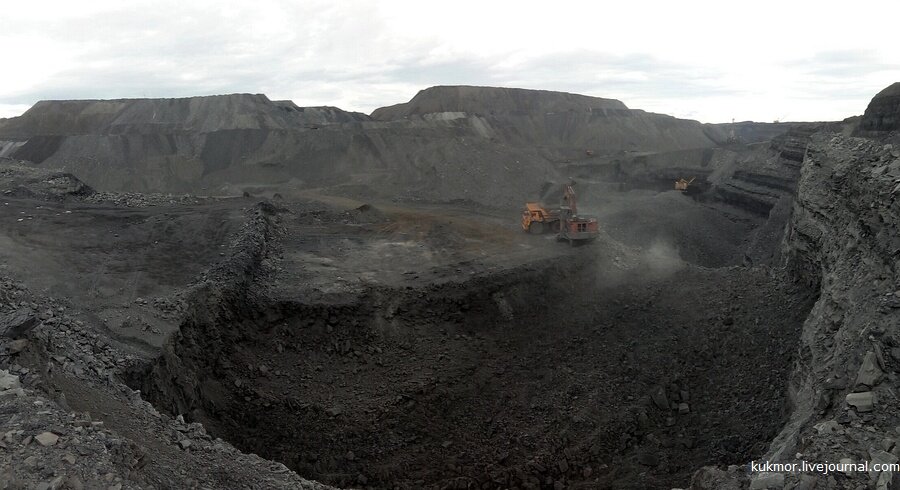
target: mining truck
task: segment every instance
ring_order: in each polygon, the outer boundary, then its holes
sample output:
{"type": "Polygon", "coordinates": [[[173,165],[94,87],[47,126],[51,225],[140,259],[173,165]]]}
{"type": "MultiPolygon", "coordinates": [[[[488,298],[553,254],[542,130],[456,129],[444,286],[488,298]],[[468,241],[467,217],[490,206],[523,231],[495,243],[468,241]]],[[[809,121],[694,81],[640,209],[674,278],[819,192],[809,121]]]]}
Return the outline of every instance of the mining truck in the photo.
{"type": "Polygon", "coordinates": [[[599,224],[595,217],[579,215],[577,211],[577,202],[574,187],[574,181],[563,186],[563,195],[560,209],[549,209],[539,203],[532,202],[526,203],[526,208],[523,212],[522,219],[522,226],[524,231],[534,234],[542,234],[548,232],[556,232],[558,241],[567,241],[572,245],[581,242],[593,240],[599,235],[599,224]]]}
{"type": "Polygon", "coordinates": [[[540,203],[534,202],[527,202],[522,215],[522,227],[524,231],[533,234],[543,234],[549,231],[558,232],[560,224],[560,213],[559,209],[549,209],[545,207],[540,203]]]}

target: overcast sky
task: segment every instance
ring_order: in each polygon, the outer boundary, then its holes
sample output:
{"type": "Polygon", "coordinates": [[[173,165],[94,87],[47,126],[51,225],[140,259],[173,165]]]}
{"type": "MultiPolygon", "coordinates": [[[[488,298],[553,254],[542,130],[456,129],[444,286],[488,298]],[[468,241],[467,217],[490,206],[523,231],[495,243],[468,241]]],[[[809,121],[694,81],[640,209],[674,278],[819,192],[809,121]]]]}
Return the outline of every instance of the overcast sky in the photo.
{"type": "Polygon", "coordinates": [[[900,16],[900,2],[812,2],[787,0],[743,2],[701,1],[532,2],[524,1],[355,1],[110,1],[11,2],[3,6],[0,26],[3,72],[0,76],[0,118],[18,115],[40,99],[147,97],[175,97],[241,92],[264,93],[273,99],[291,99],[299,105],[330,105],[368,113],[377,107],[405,101],[427,86],[460,84],[519,87],[565,91],[619,99],[632,107],[710,122],[737,120],[834,120],[861,113],[874,93],[900,78],[900,59],[895,25],[900,16]]]}

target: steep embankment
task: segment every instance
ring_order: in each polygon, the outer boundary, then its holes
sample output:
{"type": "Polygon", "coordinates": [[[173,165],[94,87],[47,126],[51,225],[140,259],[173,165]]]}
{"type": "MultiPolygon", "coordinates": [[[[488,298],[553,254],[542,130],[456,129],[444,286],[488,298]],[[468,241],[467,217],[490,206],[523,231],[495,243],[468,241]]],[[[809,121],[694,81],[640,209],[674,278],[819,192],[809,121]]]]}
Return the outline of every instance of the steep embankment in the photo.
{"type": "MultiPolygon", "coordinates": [[[[773,444],[768,455],[770,460],[793,461],[798,452],[808,461],[896,461],[900,450],[893,445],[900,406],[895,395],[897,380],[895,373],[900,369],[900,187],[900,154],[889,145],[825,133],[814,136],[806,157],[785,249],[789,267],[801,278],[819,286],[820,298],[805,322],[800,351],[801,356],[792,380],[795,405],[792,419],[773,444]]],[[[864,485],[871,475],[856,472],[846,479],[864,485]]],[[[876,471],[872,479],[892,480],[890,472],[881,477],[876,471]]],[[[852,486],[851,481],[844,481],[841,485],[852,486]]]]}
{"type": "MultiPolygon", "coordinates": [[[[900,400],[896,397],[900,362],[900,152],[886,131],[866,132],[875,139],[851,138],[836,132],[821,131],[811,136],[804,155],[797,192],[781,252],[789,269],[798,280],[817,288],[820,296],[804,324],[798,356],[790,382],[792,416],[761,460],[775,462],[852,463],[896,463],[900,457],[896,428],[900,425],[900,400]]],[[[827,476],[819,472],[751,475],[757,488],[770,488],[764,482],[789,488],[798,483],[804,488],[894,488],[900,475],[890,472],[830,472],[827,476]]],[[[741,473],[706,469],[695,475],[692,488],[737,488],[741,473]]],[[[883,92],[877,96],[869,108],[882,107],[883,92]]],[[[897,116],[897,109],[893,115],[882,113],[881,122],[897,116]]]]}
{"type": "MultiPolygon", "coordinates": [[[[770,459],[792,460],[798,452],[811,461],[897,462],[900,449],[895,443],[900,401],[895,394],[900,363],[900,153],[887,132],[896,129],[887,121],[897,121],[900,111],[896,96],[898,83],[876,95],[859,125],[872,139],[848,138],[835,133],[814,134],[803,163],[797,199],[784,247],[788,265],[799,278],[819,286],[820,298],[805,322],[800,358],[792,382],[796,405],[791,420],[770,448],[770,459]]],[[[852,473],[841,481],[845,487],[877,483],[879,488],[893,488],[900,474],[876,471],[868,473],[852,473]]],[[[807,475],[808,482],[818,477],[807,475]]]]}

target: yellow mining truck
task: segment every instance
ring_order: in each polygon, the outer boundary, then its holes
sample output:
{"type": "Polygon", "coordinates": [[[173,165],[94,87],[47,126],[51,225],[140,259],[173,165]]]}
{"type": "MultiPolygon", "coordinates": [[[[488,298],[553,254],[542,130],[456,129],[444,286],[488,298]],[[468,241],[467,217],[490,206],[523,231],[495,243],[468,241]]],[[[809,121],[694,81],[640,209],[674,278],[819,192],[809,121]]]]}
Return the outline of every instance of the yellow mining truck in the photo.
{"type": "Polygon", "coordinates": [[[685,180],[687,179],[681,178],[675,182],[675,190],[679,190],[683,192],[687,192],[690,185],[695,179],[693,176],[690,180],[685,180]]]}
{"type": "Polygon", "coordinates": [[[560,224],[560,213],[558,209],[547,209],[543,204],[536,202],[527,202],[523,211],[521,224],[524,231],[533,234],[542,234],[548,232],[558,232],[560,224]]]}

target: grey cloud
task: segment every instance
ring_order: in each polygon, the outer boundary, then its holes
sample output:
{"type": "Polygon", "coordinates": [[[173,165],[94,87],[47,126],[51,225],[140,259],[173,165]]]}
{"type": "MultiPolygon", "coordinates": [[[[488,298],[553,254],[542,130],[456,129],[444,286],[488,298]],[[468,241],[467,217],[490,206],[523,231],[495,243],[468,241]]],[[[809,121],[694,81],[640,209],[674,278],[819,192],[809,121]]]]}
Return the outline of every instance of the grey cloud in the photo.
{"type": "Polygon", "coordinates": [[[525,83],[547,83],[577,91],[588,91],[593,95],[598,95],[643,93],[657,97],[687,97],[699,95],[737,95],[736,91],[722,86],[718,79],[722,74],[686,65],[673,63],[645,54],[619,56],[599,51],[581,50],[554,54],[532,59],[508,75],[525,83]]]}
{"type": "MultiPolygon", "coordinates": [[[[128,44],[124,50],[112,49],[92,61],[104,61],[104,68],[80,68],[65,72],[28,93],[0,99],[4,103],[29,103],[40,98],[67,98],[174,97],[213,93],[244,92],[281,93],[305,93],[313,99],[331,95],[340,97],[342,88],[359,93],[367,93],[367,85],[411,85],[420,88],[441,84],[499,85],[558,90],[607,97],[625,98],[642,93],[661,98],[690,97],[700,95],[727,95],[735,92],[716,85],[716,74],[701,72],[694,68],[660,61],[645,55],[618,57],[594,51],[576,51],[534,58],[514,67],[504,67],[502,57],[471,59],[463,58],[435,63],[425,54],[413,53],[387,59],[384,64],[365,67],[354,72],[335,66],[318,67],[291,56],[290,49],[272,50],[250,59],[212,52],[202,46],[216,37],[207,35],[202,41],[193,38],[183,46],[165,46],[175,53],[160,63],[147,63],[159,50],[151,43],[146,54],[128,44]],[[198,78],[182,79],[180,75],[192,72],[200,74],[198,78]]],[[[377,93],[358,98],[367,112],[377,106],[401,102],[405,100],[373,100],[377,93]]]]}
{"type": "Polygon", "coordinates": [[[477,85],[493,79],[497,76],[493,69],[494,63],[489,61],[460,59],[435,63],[430,62],[426,57],[418,57],[414,59],[395,61],[395,67],[385,70],[379,77],[383,81],[411,83],[424,86],[439,85],[477,85]]]}
{"type": "Polygon", "coordinates": [[[439,46],[428,40],[398,45],[390,36],[391,27],[379,22],[373,7],[345,6],[323,3],[286,5],[277,15],[286,27],[267,34],[265,26],[253,25],[219,10],[170,3],[168,8],[146,9],[135,12],[126,7],[71,21],[51,21],[41,27],[50,39],[60,43],[74,43],[80,48],[74,60],[78,67],[59,74],[24,93],[0,95],[0,103],[23,104],[49,98],[175,97],[209,93],[260,92],[277,97],[300,94],[303,99],[325,102],[320,97],[335,95],[342,100],[361,101],[364,111],[403,100],[375,100],[376,95],[399,92],[387,86],[423,88],[439,84],[508,85],[569,91],[609,97],[649,92],[658,97],[724,93],[715,83],[715,75],[658,60],[648,55],[616,56],[596,50],[576,50],[533,58],[517,66],[503,68],[507,56],[469,57],[435,61],[431,54],[439,46]]]}
{"type": "Polygon", "coordinates": [[[845,79],[851,77],[861,77],[880,72],[900,69],[900,63],[884,63],[870,50],[843,50],[819,52],[808,58],[795,60],[789,65],[799,69],[804,73],[820,77],[845,79]]]}
{"type": "Polygon", "coordinates": [[[424,86],[439,84],[475,84],[527,85],[533,88],[543,88],[579,92],[602,96],[612,93],[633,92],[647,92],[659,96],[732,95],[739,93],[718,84],[719,73],[704,71],[694,67],[661,61],[648,55],[616,56],[601,52],[584,50],[552,54],[533,58],[512,67],[504,67],[504,57],[471,60],[463,58],[433,64],[425,57],[401,61],[396,68],[386,70],[378,76],[380,81],[414,83],[424,86]]]}
{"type": "MultiPolygon", "coordinates": [[[[395,27],[379,21],[374,4],[311,2],[286,3],[268,21],[259,17],[245,18],[244,13],[262,11],[251,6],[236,14],[187,2],[171,2],[165,7],[134,12],[128,7],[76,19],[43,21],[39,24],[16,24],[0,33],[0,43],[19,32],[43,32],[51,42],[72,46],[75,68],[65,70],[22,93],[0,94],[0,105],[31,104],[40,99],[148,97],[170,97],[239,92],[265,93],[274,98],[291,98],[301,104],[331,104],[368,112],[379,106],[403,102],[420,89],[439,84],[495,85],[564,91],[617,98],[638,108],[632,101],[687,101],[704,97],[744,97],[748,93],[723,81],[726,77],[720,70],[678,63],[647,54],[615,55],[599,47],[576,49],[525,58],[519,63],[509,63],[510,53],[491,56],[459,56],[437,60],[432,53],[442,52],[438,41],[425,39],[412,43],[399,41],[391,35],[395,27]]],[[[797,97],[868,100],[880,87],[872,87],[860,79],[867,75],[900,70],[899,65],[880,62],[871,50],[822,52],[784,67],[786,72],[801,74],[797,97]]]]}
{"type": "MultiPolygon", "coordinates": [[[[265,92],[290,93],[307,84],[340,83],[357,80],[376,72],[380,65],[373,57],[359,54],[374,46],[361,45],[352,39],[379,39],[379,25],[357,5],[352,12],[326,4],[312,5],[307,2],[299,5],[288,5],[277,13],[287,28],[268,35],[264,26],[246,24],[243,19],[229,19],[224,13],[214,9],[207,11],[188,5],[178,9],[178,16],[165,9],[136,12],[125,9],[108,12],[76,21],[51,21],[40,27],[52,42],[78,45],[77,68],[64,71],[24,93],[0,95],[0,103],[29,103],[46,98],[162,97],[231,92],[265,92]]],[[[396,52],[389,44],[380,48],[396,52]]]]}

